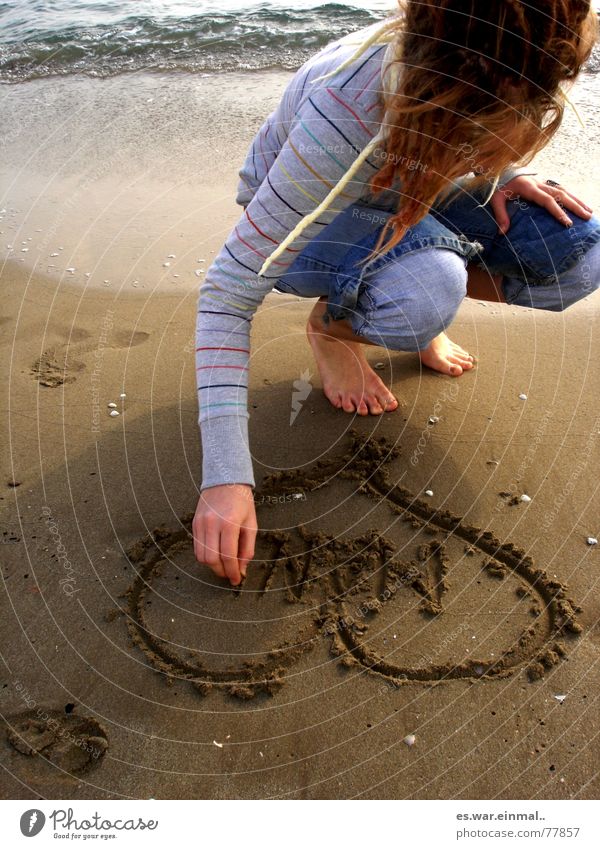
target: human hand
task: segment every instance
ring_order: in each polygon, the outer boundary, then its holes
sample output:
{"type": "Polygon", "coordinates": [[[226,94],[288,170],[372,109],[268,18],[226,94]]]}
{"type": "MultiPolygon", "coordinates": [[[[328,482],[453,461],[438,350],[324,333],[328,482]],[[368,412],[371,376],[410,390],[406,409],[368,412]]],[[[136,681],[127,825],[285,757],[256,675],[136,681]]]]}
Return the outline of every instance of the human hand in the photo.
{"type": "Polygon", "coordinates": [[[531,201],[545,208],[566,226],[571,226],[573,222],[564,209],[569,209],[585,220],[591,217],[593,209],[560,185],[551,185],[528,176],[517,176],[508,182],[493,194],[490,202],[500,233],[505,234],[510,226],[510,220],[507,210],[507,201],[519,197],[527,201],[531,201]]]}
{"type": "Polygon", "coordinates": [[[245,576],[248,562],[253,557],[257,528],[257,523],[252,486],[243,484],[227,484],[207,488],[201,492],[192,525],[194,541],[194,551],[197,560],[208,565],[218,577],[227,577],[232,585],[237,586],[245,576]]]}

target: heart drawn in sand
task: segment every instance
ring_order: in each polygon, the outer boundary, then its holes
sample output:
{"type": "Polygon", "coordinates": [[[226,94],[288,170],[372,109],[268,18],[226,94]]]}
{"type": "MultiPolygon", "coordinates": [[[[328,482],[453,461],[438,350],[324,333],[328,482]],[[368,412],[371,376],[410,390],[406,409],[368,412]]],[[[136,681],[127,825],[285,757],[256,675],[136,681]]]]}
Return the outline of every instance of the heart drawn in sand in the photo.
{"type": "Polygon", "coordinates": [[[171,683],[179,678],[190,682],[201,695],[216,687],[240,698],[275,692],[294,672],[293,665],[323,637],[343,665],[363,669],[395,687],[412,682],[445,682],[457,679],[489,680],[525,670],[532,681],[565,657],[569,644],[582,630],[576,618],[580,610],[568,597],[566,586],[552,579],[513,543],[502,543],[490,532],[468,525],[461,517],[437,509],[389,480],[389,466],[400,450],[384,439],[365,438],[352,429],[347,452],[338,457],[318,461],[311,468],[269,475],[255,494],[260,530],[255,555],[243,585],[236,590],[206,573],[194,560],[191,527],[193,514],[182,517],[179,530],[160,526],[126,552],[137,574],[128,592],[128,626],[132,638],[150,664],[171,683]],[[346,528],[342,533],[327,533],[327,525],[346,528]],[[350,526],[349,514],[360,515],[350,526]]]}

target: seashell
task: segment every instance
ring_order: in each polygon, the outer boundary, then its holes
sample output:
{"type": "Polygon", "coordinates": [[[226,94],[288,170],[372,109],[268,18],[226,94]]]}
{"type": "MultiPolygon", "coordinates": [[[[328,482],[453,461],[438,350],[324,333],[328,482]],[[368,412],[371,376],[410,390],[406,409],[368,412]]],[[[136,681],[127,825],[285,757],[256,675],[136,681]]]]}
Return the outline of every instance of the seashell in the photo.
{"type": "Polygon", "coordinates": [[[430,416],[428,420],[429,423],[431,424],[435,424],[439,422],[439,417],[435,416],[430,416]]]}
{"type": "Polygon", "coordinates": [[[113,402],[110,402],[107,404],[108,408],[114,409],[117,408],[117,404],[113,402]]]}
{"type": "Polygon", "coordinates": [[[429,497],[432,497],[434,493],[433,492],[432,490],[428,489],[429,490],[425,490],[424,494],[429,497]]]}
{"type": "Polygon", "coordinates": [[[381,362],[379,362],[374,365],[374,369],[377,370],[381,370],[385,368],[385,363],[381,362]]]}
{"type": "Polygon", "coordinates": [[[222,749],[224,744],[216,741],[217,740],[213,740],[213,744],[218,747],[222,749]]]}
{"type": "Polygon", "coordinates": [[[593,546],[598,544],[598,542],[597,538],[591,536],[589,537],[588,537],[586,541],[588,545],[593,546]]]}
{"type": "Polygon", "coordinates": [[[408,734],[410,735],[407,735],[403,738],[403,742],[409,747],[415,746],[416,738],[414,734],[408,734]]]}
{"type": "Polygon", "coordinates": [[[23,248],[22,247],[21,252],[28,252],[29,249],[27,248],[23,248]]]}
{"type": "Polygon", "coordinates": [[[110,416],[115,417],[120,415],[119,411],[114,409],[112,409],[109,414],[110,416]]]}
{"type": "Polygon", "coordinates": [[[74,273],[76,269],[73,267],[68,267],[70,268],[66,268],[65,271],[70,273],[74,273]]]}
{"type": "Polygon", "coordinates": [[[58,252],[54,252],[49,255],[52,257],[58,257],[59,255],[59,253],[58,252]]]}
{"type": "Polygon", "coordinates": [[[122,399],[127,397],[125,392],[121,392],[119,397],[122,398],[122,399]]]}
{"type": "Polygon", "coordinates": [[[170,267],[171,263],[169,262],[164,262],[163,265],[163,267],[170,267]]]}
{"type": "Polygon", "coordinates": [[[171,254],[167,256],[167,259],[172,259],[176,258],[176,255],[172,254],[171,254]]]}
{"type": "Polygon", "coordinates": [[[520,497],[520,501],[526,503],[528,503],[532,501],[531,497],[526,494],[522,494],[520,497]]]}
{"type": "Polygon", "coordinates": [[[195,272],[194,272],[197,277],[199,277],[204,273],[204,269],[196,269],[195,272]]]}
{"type": "Polygon", "coordinates": [[[554,698],[561,703],[566,699],[566,695],[555,695],[554,698]]]}
{"type": "Polygon", "coordinates": [[[85,276],[89,278],[91,275],[91,273],[90,272],[86,272],[84,276],[85,276]]]}
{"type": "Polygon", "coordinates": [[[528,397],[525,393],[521,393],[520,395],[519,393],[519,399],[522,400],[527,400],[527,396],[528,397]]]}

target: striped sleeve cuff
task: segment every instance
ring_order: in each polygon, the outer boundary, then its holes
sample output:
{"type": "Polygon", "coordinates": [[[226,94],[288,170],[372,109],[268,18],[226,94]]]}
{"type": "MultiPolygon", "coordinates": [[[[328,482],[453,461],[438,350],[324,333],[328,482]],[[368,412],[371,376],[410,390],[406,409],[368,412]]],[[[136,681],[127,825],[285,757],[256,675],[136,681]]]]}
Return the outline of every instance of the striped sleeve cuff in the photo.
{"type": "Polygon", "coordinates": [[[202,449],[202,479],[201,490],[214,486],[238,483],[255,487],[255,483],[248,439],[248,425],[249,417],[245,415],[240,416],[231,415],[208,418],[200,422],[202,449]]]}

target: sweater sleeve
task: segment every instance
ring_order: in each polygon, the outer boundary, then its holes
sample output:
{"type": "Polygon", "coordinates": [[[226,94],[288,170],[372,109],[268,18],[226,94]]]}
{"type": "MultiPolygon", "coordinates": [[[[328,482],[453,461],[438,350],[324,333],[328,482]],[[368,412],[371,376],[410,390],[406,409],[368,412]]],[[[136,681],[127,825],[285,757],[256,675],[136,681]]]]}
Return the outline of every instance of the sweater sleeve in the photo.
{"type": "MultiPolygon", "coordinates": [[[[202,489],[228,483],[255,485],[248,438],[248,385],[251,327],[254,314],[279,277],[283,275],[299,252],[341,211],[361,196],[366,182],[378,168],[367,158],[330,205],[269,267],[263,276],[257,275],[263,263],[305,215],[313,211],[325,198],[380,128],[382,115],[379,109],[369,111],[339,86],[322,86],[303,99],[289,124],[289,131],[260,186],[242,199],[248,204],[208,271],[199,289],[196,329],[196,363],[199,421],[202,439],[202,489]]],[[[281,126],[272,130],[282,135],[281,126]]]]}

